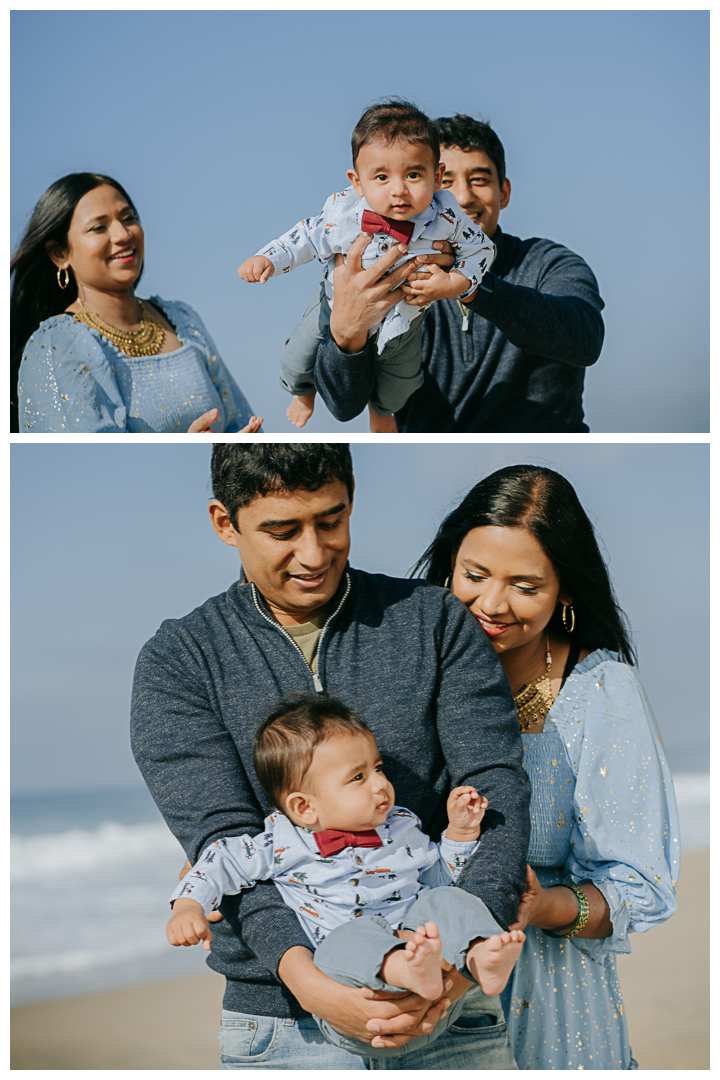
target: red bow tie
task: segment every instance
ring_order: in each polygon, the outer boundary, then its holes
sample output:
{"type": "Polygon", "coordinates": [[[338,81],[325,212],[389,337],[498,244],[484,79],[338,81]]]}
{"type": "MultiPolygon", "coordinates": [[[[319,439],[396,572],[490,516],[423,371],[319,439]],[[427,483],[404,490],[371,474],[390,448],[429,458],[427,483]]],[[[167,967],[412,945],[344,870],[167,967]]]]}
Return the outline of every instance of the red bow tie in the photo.
{"type": "Polygon", "coordinates": [[[382,841],[376,830],[372,830],[361,832],[353,832],[337,830],[323,830],[314,832],[314,836],[321,856],[325,858],[333,855],[348,847],[367,847],[371,848],[382,847],[382,841]]]}
{"type": "Polygon", "coordinates": [[[383,233],[401,242],[407,243],[413,235],[414,223],[389,219],[371,210],[364,210],[362,215],[361,226],[362,231],[368,233],[383,233]]]}

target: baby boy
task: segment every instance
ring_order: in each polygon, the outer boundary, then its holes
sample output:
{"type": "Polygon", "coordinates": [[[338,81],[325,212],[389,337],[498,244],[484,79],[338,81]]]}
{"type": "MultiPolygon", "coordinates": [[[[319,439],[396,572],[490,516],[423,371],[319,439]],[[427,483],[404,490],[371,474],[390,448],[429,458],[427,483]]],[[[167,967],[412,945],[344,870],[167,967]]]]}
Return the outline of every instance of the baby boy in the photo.
{"type": "MultiPolygon", "coordinates": [[[[204,944],[209,949],[212,936],[206,914],[218,907],[224,895],[232,895],[262,879],[272,879],[286,904],[295,911],[315,951],[314,962],[329,977],[348,986],[367,986],[379,990],[407,990],[434,1001],[443,995],[442,958],[489,994],[498,994],[506,984],[525,937],[521,931],[504,932],[480,898],[451,886],[476,848],[487,800],[470,787],[454,788],[447,802],[449,825],[439,846],[422,833],[417,816],[394,804],[394,789],[385,775],[375,740],[366,725],[337,699],[298,693],[280,702],[261,724],[254,738],[253,759],[258,782],[276,811],[267,818],[262,835],[224,837],[207,848],[172,896],[173,912],[166,931],[172,945],[204,944]],[[410,941],[398,937],[397,930],[409,932],[410,941]]],[[[395,1056],[406,1052],[406,1047],[380,1049],[340,1034],[316,1016],[324,1036],[340,1047],[363,1056],[395,1056]]],[[[454,1018],[456,1010],[437,1025],[426,1041],[436,1038],[454,1018]]]]}
{"type": "Polygon", "coordinates": [[[392,269],[421,255],[435,254],[433,241],[448,240],[455,249],[455,264],[449,272],[428,273],[411,285],[414,296],[399,301],[370,333],[375,383],[369,403],[371,432],[397,432],[394,415],[422,383],[421,358],[421,327],[427,305],[434,300],[465,297],[474,291],[494,258],[494,246],[461,210],[453,194],[441,189],[443,173],[438,137],[429,118],[410,103],[395,100],[368,107],[352,133],[353,168],[346,173],[352,186],[329,197],[319,216],[305,219],[243,263],[238,272],[244,281],[264,283],[273,276],[318,258],[324,265],[324,285],[285,344],[281,359],[281,383],[295,396],[286,413],[293,424],[302,428],[313,412],[315,393],[313,372],[317,349],[328,331],[333,292],[333,271],[336,255],[346,253],[361,232],[373,235],[362,256],[363,267],[369,266],[399,242],[405,252],[392,269]]]}

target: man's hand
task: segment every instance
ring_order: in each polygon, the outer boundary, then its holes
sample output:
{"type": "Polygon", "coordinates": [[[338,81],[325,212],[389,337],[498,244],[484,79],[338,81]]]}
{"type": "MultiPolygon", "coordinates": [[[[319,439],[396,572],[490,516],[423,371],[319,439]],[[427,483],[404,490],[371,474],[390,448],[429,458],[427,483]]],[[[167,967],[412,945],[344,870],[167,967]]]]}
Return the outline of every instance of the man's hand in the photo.
{"type": "Polygon", "coordinates": [[[398,286],[416,266],[415,260],[406,263],[384,277],[398,259],[407,252],[407,244],[396,244],[367,270],[362,268],[362,254],[372,238],[371,234],[362,234],[352,243],[345,263],[341,255],[336,258],[333,282],[334,298],[330,324],[332,336],[340,349],[347,353],[359,353],[366,344],[369,330],[380,323],[395,304],[404,299],[403,291],[398,286]]]}
{"type": "Polygon", "coordinates": [[[204,949],[209,951],[213,936],[202,906],[197,902],[188,898],[180,898],[174,902],[172,915],[167,925],[166,931],[168,940],[172,946],[189,946],[197,944],[202,940],[204,949]]]}
{"type": "MultiPolygon", "coordinates": [[[[451,965],[441,957],[441,965],[444,975],[444,981],[445,990],[444,999],[439,1004],[447,1003],[442,1013],[438,1017],[434,1015],[435,1009],[428,1012],[423,1019],[426,1024],[432,1020],[431,1031],[439,1019],[443,1019],[447,1012],[447,1008],[465,994],[474,984],[459,973],[455,967],[451,965]]],[[[397,1036],[393,1037],[382,1034],[375,1037],[372,1041],[372,1045],[378,1048],[383,1047],[392,1047],[402,1045],[397,1036]]],[[[385,1021],[375,1018],[371,1023],[383,1033],[388,1029],[385,1021]]],[[[397,935],[408,940],[413,937],[412,933],[405,931],[399,931],[397,935]]],[[[367,989],[364,993],[373,993],[367,989]]],[[[403,1042],[408,1040],[403,1038],[403,1042]]]]}
{"type": "Polygon", "coordinates": [[[274,266],[270,259],[263,256],[256,255],[244,261],[238,270],[239,276],[245,281],[249,283],[265,283],[274,273],[274,266]]]}
{"type": "MultiPolygon", "coordinates": [[[[335,1029],[346,1035],[375,1045],[400,1046],[422,1034],[429,1034],[441,1017],[445,1015],[449,1002],[446,996],[434,1004],[411,993],[394,994],[362,988],[347,987],[332,980],[314,965],[311,951],[300,945],[287,950],[281,960],[277,971],[281,980],[295,996],[303,1008],[323,1018],[335,1029]]],[[[471,984],[464,980],[466,989],[471,984]]]]}

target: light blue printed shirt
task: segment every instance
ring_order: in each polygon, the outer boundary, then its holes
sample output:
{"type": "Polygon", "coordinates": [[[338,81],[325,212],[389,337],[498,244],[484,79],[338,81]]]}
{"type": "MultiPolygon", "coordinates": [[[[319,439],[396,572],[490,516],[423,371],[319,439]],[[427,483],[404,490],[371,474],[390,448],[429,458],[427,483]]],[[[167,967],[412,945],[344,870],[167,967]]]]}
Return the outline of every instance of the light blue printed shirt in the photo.
{"type": "MultiPolygon", "coordinates": [[[[287,272],[316,258],[324,265],[325,292],[331,307],[333,296],[333,272],[335,256],[340,253],[346,255],[354,240],[360,235],[363,211],[371,209],[365,198],[358,197],[350,187],[330,196],[318,216],[302,220],[277,239],[264,246],[257,254],[266,257],[273,263],[275,276],[287,272]]],[[[436,193],[428,207],[410,220],[415,226],[406,255],[398,259],[393,269],[421,254],[437,254],[432,245],[437,240],[448,240],[454,246],[456,261],[452,269],[460,271],[468,280],[469,286],[463,297],[475,289],[493,261],[495,250],[493,244],[460,208],[454,195],[450,191],[442,190],[436,193]]],[[[424,309],[408,305],[400,300],[381,321],[377,343],[379,354],[387,342],[407,331],[411,322],[424,309]]],[[[373,235],[362,256],[362,264],[366,268],[387,252],[398,241],[383,233],[373,235]]]]}
{"type": "Polygon", "coordinates": [[[218,907],[224,895],[234,895],[254,885],[257,880],[273,880],[287,906],[294,910],[314,948],[331,930],[361,915],[383,915],[393,927],[399,926],[419,894],[429,888],[451,885],[477,847],[477,842],[454,842],[443,837],[439,846],[422,833],[419,819],[408,810],[397,806],[390,811],[385,823],[376,828],[383,847],[345,849],[329,859],[321,857],[312,831],[295,825],[278,810],[265,819],[265,832],[253,837],[245,835],[220,839],[204,850],[195,866],[177,887],[169,902],[185,897],[201,903],[206,914],[218,907]]]}

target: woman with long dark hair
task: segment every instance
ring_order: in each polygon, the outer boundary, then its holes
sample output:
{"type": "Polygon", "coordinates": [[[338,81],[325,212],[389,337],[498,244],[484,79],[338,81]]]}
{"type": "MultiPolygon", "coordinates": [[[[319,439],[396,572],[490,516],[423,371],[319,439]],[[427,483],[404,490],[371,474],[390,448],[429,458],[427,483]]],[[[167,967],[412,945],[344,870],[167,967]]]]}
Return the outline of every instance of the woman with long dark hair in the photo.
{"type": "Polygon", "coordinates": [[[631,951],[627,934],[656,926],[673,914],[679,866],[678,826],[672,783],[653,717],[634,669],[634,650],[591,524],[569,481],[550,469],[520,464],[497,471],[476,485],[444,522],[418,565],[433,584],[446,585],[468,607],[497,652],[514,694],[524,745],[524,762],[532,787],[528,885],[516,927],[526,929],[527,940],[502,999],[519,1069],[634,1069],[614,956],[631,951]]]}
{"type": "Polygon", "coordinates": [[[30,432],[186,432],[219,431],[257,432],[263,420],[252,416],[248,403],[217,353],[217,349],[198,315],[187,304],[159,299],[141,300],[134,296],[144,260],[144,234],[135,206],[124,188],[109,176],[78,172],[57,180],[41,197],[11,263],[11,431],[30,432]]]}

